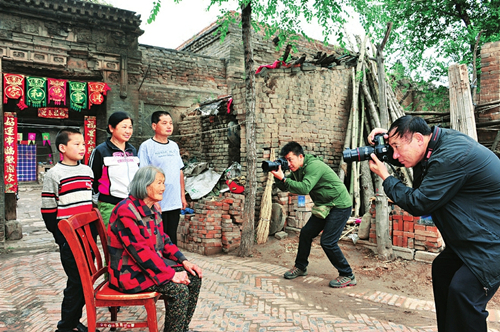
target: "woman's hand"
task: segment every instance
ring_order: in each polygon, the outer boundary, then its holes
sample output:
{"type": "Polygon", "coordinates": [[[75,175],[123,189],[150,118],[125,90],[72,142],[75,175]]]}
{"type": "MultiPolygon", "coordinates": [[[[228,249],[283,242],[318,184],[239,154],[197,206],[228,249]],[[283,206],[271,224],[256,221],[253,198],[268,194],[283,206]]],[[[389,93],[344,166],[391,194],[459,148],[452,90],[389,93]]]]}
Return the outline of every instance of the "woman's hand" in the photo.
{"type": "Polygon", "coordinates": [[[172,282],[182,284],[189,285],[190,283],[190,281],[186,271],[181,271],[183,272],[175,272],[175,274],[173,278],[172,277],[172,282]]]}
{"type": "Polygon", "coordinates": [[[188,261],[188,260],[184,260],[182,264],[186,271],[187,271],[193,275],[198,275],[198,276],[201,280],[202,276],[202,269],[195,264],[188,261]]]}

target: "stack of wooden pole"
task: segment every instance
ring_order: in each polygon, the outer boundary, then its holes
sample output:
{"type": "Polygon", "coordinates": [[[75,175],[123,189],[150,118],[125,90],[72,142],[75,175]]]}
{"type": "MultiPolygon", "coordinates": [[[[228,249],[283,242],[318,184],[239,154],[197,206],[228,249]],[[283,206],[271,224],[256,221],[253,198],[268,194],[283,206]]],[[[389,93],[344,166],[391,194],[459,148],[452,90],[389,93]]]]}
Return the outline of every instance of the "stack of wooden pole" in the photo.
{"type": "MultiPolygon", "coordinates": [[[[348,125],[345,138],[344,149],[351,149],[369,145],[367,138],[368,134],[375,128],[381,128],[381,122],[379,88],[378,69],[371,56],[367,52],[368,37],[359,45],[360,54],[356,68],[352,73],[353,96],[348,125]]],[[[342,160],[339,169],[339,176],[344,182],[349,184],[349,190],[353,199],[353,212],[356,217],[370,210],[370,199],[375,195],[374,188],[379,188],[376,184],[376,176],[370,172],[368,161],[354,162],[349,165],[342,160]]],[[[391,123],[400,117],[405,115],[405,111],[396,98],[396,94],[386,77],[385,91],[388,114],[384,115],[391,123]]],[[[406,184],[411,186],[411,172],[404,168],[397,168],[399,175],[405,179],[406,184]]],[[[369,49],[375,50],[374,46],[369,49]]]]}

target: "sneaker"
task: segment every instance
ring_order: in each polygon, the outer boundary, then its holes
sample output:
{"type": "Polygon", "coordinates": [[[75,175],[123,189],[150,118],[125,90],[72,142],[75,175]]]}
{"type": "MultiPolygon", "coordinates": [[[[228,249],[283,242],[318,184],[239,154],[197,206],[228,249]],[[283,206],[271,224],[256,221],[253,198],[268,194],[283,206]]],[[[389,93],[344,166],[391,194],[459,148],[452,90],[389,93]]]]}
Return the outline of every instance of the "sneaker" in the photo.
{"type": "Polygon", "coordinates": [[[340,276],[335,279],[330,281],[329,286],[335,288],[342,288],[350,286],[355,286],[357,283],[354,274],[350,276],[340,276]]]}
{"type": "Polygon", "coordinates": [[[302,270],[294,266],[293,268],[286,272],[285,271],[284,278],[287,279],[293,279],[299,276],[306,276],[307,274],[307,268],[304,270],[302,270]]]}

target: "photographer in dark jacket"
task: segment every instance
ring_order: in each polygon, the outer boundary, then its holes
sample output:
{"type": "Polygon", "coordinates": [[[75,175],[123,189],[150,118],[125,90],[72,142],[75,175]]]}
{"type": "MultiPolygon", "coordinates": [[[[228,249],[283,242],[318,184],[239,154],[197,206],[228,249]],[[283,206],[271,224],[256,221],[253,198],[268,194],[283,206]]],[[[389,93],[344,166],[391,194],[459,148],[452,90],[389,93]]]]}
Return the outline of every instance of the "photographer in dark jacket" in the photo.
{"type": "Polygon", "coordinates": [[[345,186],[332,169],[319,158],[308,154],[304,154],[303,148],[296,142],[290,142],[281,149],[281,154],[287,161],[292,176],[286,178],[280,165],[278,171],[272,171],[279,189],[293,193],[303,195],[309,194],[314,203],[312,215],[300,232],[298,251],[294,267],[283,275],[287,279],[293,279],[299,276],[307,276],[307,265],[313,239],[322,231],[321,245],[329,260],[339,273],[337,278],[330,281],[330,287],[339,288],[356,285],[356,280],[351,268],[338,245],[338,241],[352,210],[352,200],[345,186]]]}
{"type": "MultiPolygon", "coordinates": [[[[383,184],[386,195],[403,209],[416,216],[431,214],[432,218],[443,237],[446,247],[435,259],[432,265],[432,276],[438,328],[439,332],[456,332],[487,331],[487,316],[486,305],[498,289],[500,282],[500,161],[495,154],[468,136],[454,130],[436,127],[430,128],[424,120],[418,117],[404,116],[394,122],[385,136],[393,150],[393,156],[407,168],[414,167],[414,188],[407,187],[399,180],[389,174],[385,165],[372,153],[369,168],[384,180],[383,184]]],[[[373,140],[374,134],[387,132],[383,129],[377,128],[370,133],[369,140],[373,140]]]]}

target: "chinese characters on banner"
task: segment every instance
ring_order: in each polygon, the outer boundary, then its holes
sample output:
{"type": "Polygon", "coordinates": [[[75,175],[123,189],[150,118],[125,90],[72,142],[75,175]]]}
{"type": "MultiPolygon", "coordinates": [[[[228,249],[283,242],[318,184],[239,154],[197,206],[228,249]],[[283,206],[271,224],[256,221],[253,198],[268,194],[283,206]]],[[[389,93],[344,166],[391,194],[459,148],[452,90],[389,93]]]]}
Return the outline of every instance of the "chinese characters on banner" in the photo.
{"type": "Polygon", "coordinates": [[[94,116],[85,116],[84,119],[85,124],[84,133],[84,138],[86,146],[86,148],[84,160],[87,165],[91,154],[96,145],[96,117],[94,116]]]}
{"type": "Polygon", "coordinates": [[[5,112],[4,115],[4,175],[5,193],[17,193],[18,182],[17,177],[17,118],[15,113],[5,112]]]}
{"type": "Polygon", "coordinates": [[[45,108],[39,108],[38,111],[38,117],[45,118],[62,119],[66,119],[69,117],[68,114],[68,108],[43,107],[45,108]]]}

